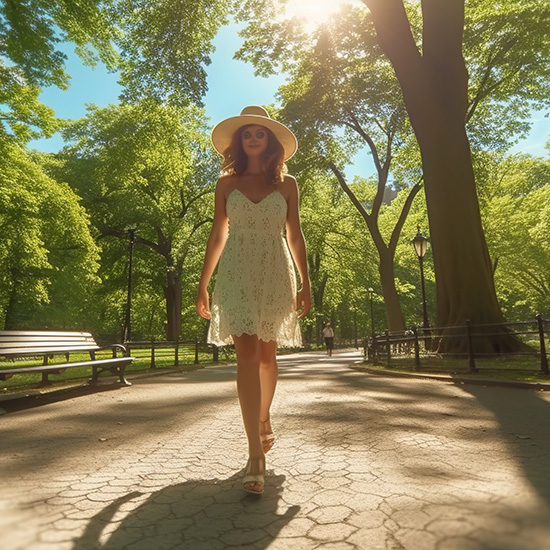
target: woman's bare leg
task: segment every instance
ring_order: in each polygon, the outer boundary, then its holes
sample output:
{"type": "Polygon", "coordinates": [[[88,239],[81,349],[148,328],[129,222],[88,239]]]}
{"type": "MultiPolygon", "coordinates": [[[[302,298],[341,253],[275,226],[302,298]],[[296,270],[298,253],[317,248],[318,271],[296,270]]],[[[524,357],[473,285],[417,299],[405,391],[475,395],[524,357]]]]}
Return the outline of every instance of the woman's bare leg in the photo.
{"type": "MultiPolygon", "coordinates": [[[[237,358],[237,387],[243,422],[248,441],[250,464],[249,474],[254,475],[263,473],[265,469],[264,454],[260,437],[260,417],[261,397],[260,372],[260,344],[256,335],[243,334],[242,336],[233,336],[237,358]]],[[[259,491],[263,488],[257,483],[247,484],[251,490],[259,491]]]]}
{"type": "Polygon", "coordinates": [[[278,367],[276,359],[276,341],[264,342],[260,340],[260,372],[261,394],[261,398],[260,421],[264,421],[269,420],[270,414],[270,409],[276,388],[278,377],[278,367]]]}

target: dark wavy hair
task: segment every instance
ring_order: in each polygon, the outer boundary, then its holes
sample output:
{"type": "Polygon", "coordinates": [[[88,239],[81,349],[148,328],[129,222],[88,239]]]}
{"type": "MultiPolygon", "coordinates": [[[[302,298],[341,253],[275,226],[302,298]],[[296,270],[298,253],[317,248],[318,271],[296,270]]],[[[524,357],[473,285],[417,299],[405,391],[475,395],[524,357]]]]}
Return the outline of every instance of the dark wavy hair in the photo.
{"type": "MultiPolygon", "coordinates": [[[[267,148],[262,155],[264,162],[264,170],[269,184],[277,184],[282,182],[286,168],[284,161],[284,149],[271,130],[263,126],[267,134],[268,138],[267,148]]],[[[234,133],[230,145],[223,153],[224,159],[221,170],[222,175],[242,175],[247,168],[248,158],[244,152],[242,145],[241,137],[245,130],[249,125],[238,128],[234,133]]]]}

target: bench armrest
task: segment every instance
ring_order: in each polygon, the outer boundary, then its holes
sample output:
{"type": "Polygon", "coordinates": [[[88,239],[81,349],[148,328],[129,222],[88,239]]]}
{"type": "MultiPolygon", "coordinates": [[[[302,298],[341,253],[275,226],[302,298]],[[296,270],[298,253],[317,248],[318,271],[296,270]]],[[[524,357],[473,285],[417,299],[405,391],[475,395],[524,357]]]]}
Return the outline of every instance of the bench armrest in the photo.
{"type": "Polygon", "coordinates": [[[98,351],[104,350],[111,349],[113,353],[113,357],[117,357],[117,351],[121,351],[123,356],[128,356],[128,352],[126,347],[124,345],[114,343],[116,344],[109,344],[111,345],[101,347],[98,351]]]}

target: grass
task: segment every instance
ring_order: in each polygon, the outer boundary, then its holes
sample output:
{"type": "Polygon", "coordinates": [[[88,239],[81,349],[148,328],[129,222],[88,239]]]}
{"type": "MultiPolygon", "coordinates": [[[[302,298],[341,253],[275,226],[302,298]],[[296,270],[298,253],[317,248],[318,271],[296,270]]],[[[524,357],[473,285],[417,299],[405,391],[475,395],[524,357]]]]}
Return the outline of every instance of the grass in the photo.
{"type": "Polygon", "coordinates": [[[536,356],[506,356],[476,359],[477,374],[469,371],[467,358],[447,357],[435,355],[427,355],[420,358],[421,366],[416,369],[413,356],[392,357],[390,367],[380,361],[375,365],[365,362],[369,369],[373,368],[381,371],[455,375],[455,376],[541,383],[550,383],[550,375],[546,375],[541,372],[540,358],[536,356]]]}
{"type": "MultiPolygon", "coordinates": [[[[174,353],[174,348],[155,348],[155,368],[151,368],[151,349],[131,349],[131,355],[137,359],[125,369],[125,374],[142,375],[152,374],[172,369],[185,372],[195,370],[213,364],[212,353],[199,352],[199,364],[195,364],[195,348],[180,346],[178,357],[178,367],[175,366],[174,353]]],[[[39,388],[42,377],[41,373],[18,374],[5,381],[0,380],[0,394],[6,394],[39,388]]],[[[49,379],[52,385],[45,388],[53,389],[77,383],[83,383],[91,377],[92,368],[90,367],[72,368],[58,375],[50,374],[49,379]]],[[[43,359],[38,358],[25,358],[9,361],[0,361],[0,370],[24,367],[41,366],[43,359]]],[[[219,353],[219,364],[234,362],[235,358],[234,352],[219,353]]],[[[70,356],[70,363],[91,360],[88,353],[75,353],[70,356]]],[[[65,361],[65,356],[56,356],[47,363],[62,366],[65,361]]],[[[97,359],[111,358],[110,350],[95,354],[97,359]]],[[[113,375],[108,371],[100,374],[100,378],[113,375]]]]}

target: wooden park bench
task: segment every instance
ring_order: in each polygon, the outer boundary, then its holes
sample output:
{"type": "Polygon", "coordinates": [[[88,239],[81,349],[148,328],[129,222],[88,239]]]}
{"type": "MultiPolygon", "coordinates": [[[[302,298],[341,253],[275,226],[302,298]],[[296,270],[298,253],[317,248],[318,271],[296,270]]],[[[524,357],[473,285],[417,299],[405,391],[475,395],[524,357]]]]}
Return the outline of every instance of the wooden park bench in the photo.
{"type": "Polygon", "coordinates": [[[59,374],[67,369],[82,367],[92,367],[92,378],[88,381],[92,385],[96,384],[100,373],[107,370],[119,376],[120,383],[127,386],[132,384],[125,379],[124,370],[135,358],[126,356],[126,349],[121,344],[114,344],[102,349],[95,341],[91,334],[87,332],[20,331],[0,331],[0,357],[14,360],[24,358],[40,357],[44,360],[42,366],[24,366],[17,368],[0,369],[0,380],[6,380],[17,374],[42,373],[41,385],[49,385],[48,375],[53,374],[59,374]],[[91,360],[70,363],[70,353],[89,353],[91,360]],[[96,351],[112,348],[112,358],[104,359],[96,359],[96,351]],[[56,355],[65,355],[66,363],[51,365],[47,362],[56,355]],[[119,349],[125,356],[116,357],[119,349]]]}

